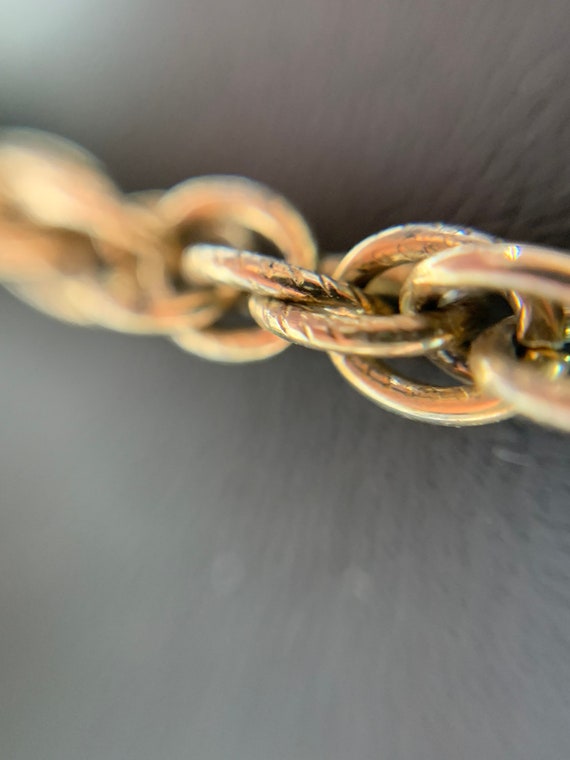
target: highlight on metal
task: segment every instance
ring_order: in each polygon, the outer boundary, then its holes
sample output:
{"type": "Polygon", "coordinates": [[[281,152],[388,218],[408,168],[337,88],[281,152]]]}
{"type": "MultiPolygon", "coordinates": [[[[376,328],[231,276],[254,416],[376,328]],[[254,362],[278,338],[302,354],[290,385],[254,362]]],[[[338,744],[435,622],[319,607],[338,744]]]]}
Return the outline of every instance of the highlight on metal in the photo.
{"type": "Polygon", "coordinates": [[[498,240],[478,231],[439,224],[407,224],[372,235],[343,256],[318,257],[317,246],[303,217],[283,198],[262,185],[240,177],[203,177],[184,182],[168,191],[123,196],[93,156],[66,140],[32,130],[0,130],[0,282],[17,296],[50,315],[78,325],[165,336],[186,351],[220,362],[250,362],[272,357],[292,344],[326,352],[346,380],[377,405],[412,419],[450,426],[479,425],[518,415],[570,432],[570,255],[547,248],[498,240]],[[416,380],[393,369],[390,358],[424,357],[448,374],[450,382],[437,385],[416,380]]]}

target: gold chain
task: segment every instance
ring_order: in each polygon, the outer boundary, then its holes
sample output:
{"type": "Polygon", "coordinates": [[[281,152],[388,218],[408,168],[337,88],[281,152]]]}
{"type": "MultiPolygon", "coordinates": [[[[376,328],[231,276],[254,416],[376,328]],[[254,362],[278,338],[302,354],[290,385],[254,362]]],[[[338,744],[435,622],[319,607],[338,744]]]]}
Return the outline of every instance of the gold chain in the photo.
{"type": "Polygon", "coordinates": [[[389,229],[364,240],[343,257],[318,258],[316,245],[304,220],[289,203],[260,184],[238,177],[208,177],[191,180],[166,191],[123,196],[93,157],[68,141],[30,130],[6,130],[0,133],[0,281],[17,296],[55,317],[80,325],[95,325],[127,332],[165,335],[186,350],[206,358],[226,362],[249,362],[276,355],[292,343],[327,352],[345,379],[375,403],[410,418],[451,426],[483,424],[518,415],[570,432],[570,258],[566,253],[531,245],[509,243],[472,230],[435,224],[408,225],[389,229]],[[454,384],[428,385],[399,374],[385,360],[424,356],[454,378],[454,384]]]}

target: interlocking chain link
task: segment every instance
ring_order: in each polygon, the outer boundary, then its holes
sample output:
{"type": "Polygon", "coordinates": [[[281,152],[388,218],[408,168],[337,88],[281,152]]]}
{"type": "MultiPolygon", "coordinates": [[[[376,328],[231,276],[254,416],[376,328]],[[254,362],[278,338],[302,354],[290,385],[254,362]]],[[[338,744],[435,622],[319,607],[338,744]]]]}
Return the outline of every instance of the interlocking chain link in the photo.
{"type": "Polygon", "coordinates": [[[570,431],[570,257],[561,251],[501,241],[476,231],[437,224],[408,225],[392,228],[367,238],[345,256],[318,258],[315,242],[302,216],[285,200],[260,184],[238,177],[204,177],[185,182],[168,191],[123,196],[92,156],[66,140],[30,130],[0,131],[0,281],[15,294],[50,315],[74,323],[136,333],[165,335],[185,350],[223,363],[255,361],[273,356],[293,343],[327,352],[337,368],[352,385],[377,404],[412,419],[453,426],[484,424],[519,414],[543,424],[570,431]],[[419,382],[396,371],[388,361],[404,357],[425,357],[453,378],[441,385],[419,382]]]}

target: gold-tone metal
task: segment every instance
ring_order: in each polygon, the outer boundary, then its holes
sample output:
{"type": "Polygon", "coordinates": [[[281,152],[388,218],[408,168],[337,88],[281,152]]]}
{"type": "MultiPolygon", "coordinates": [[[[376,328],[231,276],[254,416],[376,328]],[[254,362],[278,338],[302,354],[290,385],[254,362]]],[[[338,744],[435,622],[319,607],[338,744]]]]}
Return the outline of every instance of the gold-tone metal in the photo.
{"type": "Polygon", "coordinates": [[[171,338],[179,347],[202,358],[222,363],[237,363],[261,361],[273,357],[289,346],[289,342],[281,341],[268,341],[266,332],[255,328],[246,327],[229,329],[213,328],[202,330],[187,330],[171,338]]]}
{"type": "Polygon", "coordinates": [[[344,256],[344,254],[334,253],[330,253],[326,254],[321,254],[318,264],[318,271],[321,273],[332,277],[334,273],[344,256]]]}
{"type": "Polygon", "coordinates": [[[120,192],[107,176],[98,161],[89,153],[63,138],[28,129],[6,129],[0,131],[0,216],[4,216],[6,212],[15,213],[39,226],[72,231],[96,238],[117,249],[129,249],[133,241],[133,226],[130,219],[132,210],[122,202],[120,192]]]}
{"type": "Polygon", "coordinates": [[[402,287],[400,302],[401,311],[410,314],[420,312],[425,303],[450,293],[464,292],[499,293],[505,297],[518,317],[516,335],[520,344],[530,348],[560,349],[568,339],[568,315],[570,311],[570,257],[562,252],[540,247],[502,242],[491,245],[460,247],[434,255],[415,267],[402,287]]]}
{"type": "Polygon", "coordinates": [[[73,275],[61,275],[57,279],[52,276],[41,279],[15,281],[11,277],[10,289],[20,297],[36,307],[59,318],[87,324],[97,324],[102,327],[128,333],[168,335],[194,327],[209,325],[221,315],[227,307],[223,297],[211,290],[200,290],[177,293],[172,290],[165,276],[164,262],[157,253],[153,256],[143,257],[126,256],[114,266],[98,266],[96,258],[91,263],[91,271],[73,275]]]}
{"type": "Polygon", "coordinates": [[[33,305],[58,317],[85,324],[91,323],[126,332],[168,334],[211,324],[224,312],[227,303],[211,289],[180,293],[173,290],[166,272],[167,246],[161,235],[160,220],[148,208],[122,199],[118,190],[91,155],[67,141],[30,130],[4,130],[0,135],[0,278],[11,283],[13,291],[33,305]]]}
{"type": "Polygon", "coordinates": [[[78,274],[89,269],[93,259],[93,253],[88,241],[80,235],[64,231],[41,228],[8,218],[3,218],[0,210],[0,281],[5,282],[35,282],[57,277],[63,274],[78,274]]]}
{"type": "MultiPolygon", "coordinates": [[[[299,213],[285,200],[260,184],[239,177],[206,177],[182,183],[165,194],[158,205],[158,211],[176,235],[182,238],[193,227],[206,224],[215,227],[219,223],[251,233],[272,244],[284,258],[287,263],[312,270],[317,265],[317,250],[310,231],[299,213]]],[[[225,328],[217,324],[200,331],[189,330],[176,336],[174,341],[184,349],[211,360],[232,362],[255,361],[277,355],[290,344],[256,325],[250,328],[225,328]]],[[[185,259],[183,265],[187,280],[197,282],[201,279],[191,265],[191,252],[185,259]]],[[[233,256],[239,258],[239,252],[233,251],[233,256]]],[[[226,283],[226,279],[220,277],[219,282],[226,283]]]]}
{"type": "Polygon", "coordinates": [[[170,336],[191,329],[209,325],[223,314],[225,307],[223,299],[215,293],[200,291],[177,294],[169,293],[167,287],[157,278],[152,288],[145,290],[141,285],[136,273],[126,273],[125,281],[116,283],[114,288],[110,283],[102,290],[93,288],[92,283],[81,280],[70,280],[61,284],[64,288],[62,294],[71,307],[82,311],[86,318],[95,319],[100,326],[122,332],[137,334],[170,336]]]}
{"type": "Polygon", "coordinates": [[[454,427],[480,425],[510,418],[513,413],[512,406],[497,397],[489,397],[484,393],[469,386],[447,387],[438,387],[421,383],[390,371],[378,362],[373,362],[366,357],[336,357],[333,362],[345,379],[364,395],[379,406],[413,420],[454,427]]]}
{"type": "Polygon", "coordinates": [[[432,224],[412,224],[396,226],[370,236],[358,244],[343,258],[334,274],[337,278],[341,266],[349,281],[354,285],[368,290],[387,270],[404,265],[416,264],[443,250],[456,247],[462,243],[490,244],[494,239],[486,234],[475,230],[437,223],[432,224]]]}
{"type": "MultiPolygon", "coordinates": [[[[332,352],[330,356],[336,367],[349,382],[376,404],[410,418],[445,425],[476,425],[504,419],[511,415],[511,409],[508,403],[496,397],[488,397],[476,387],[469,385],[458,387],[440,387],[417,382],[396,372],[378,358],[343,355],[332,352]]],[[[344,279],[365,288],[368,283],[392,266],[412,263],[416,264],[436,252],[457,244],[457,239],[479,241],[479,234],[468,230],[463,234],[455,228],[438,225],[410,225],[391,229],[368,238],[353,249],[341,263],[335,273],[335,278],[344,279]]]]}
{"type": "Polygon", "coordinates": [[[8,283],[3,286],[14,295],[35,309],[57,320],[84,327],[93,326],[103,327],[96,319],[95,313],[90,318],[86,309],[76,306],[73,298],[69,298],[67,293],[68,281],[51,279],[46,281],[17,283],[8,283]]]}
{"type": "MultiPolygon", "coordinates": [[[[403,313],[417,313],[427,301],[450,290],[473,290],[523,294],[534,299],[570,307],[570,258],[566,253],[530,245],[500,243],[496,244],[459,246],[453,249],[439,253],[421,262],[415,267],[402,287],[400,299],[400,307],[403,313]]],[[[561,347],[566,339],[562,324],[556,345],[561,347]]],[[[523,301],[521,309],[524,314],[525,305],[523,301]]]]}
{"type": "Polygon", "coordinates": [[[409,418],[447,425],[476,425],[520,414],[570,433],[570,255],[536,246],[500,242],[482,233],[439,224],[396,227],[368,238],[342,258],[337,254],[317,260],[316,246],[305,221],[287,201],[259,184],[238,177],[206,177],[186,182],[165,193],[155,191],[124,197],[91,155],[65,140],[29,130],[0,130],[0,281],[16,295],[53,316],[78,325],[90,325],[137,333],[166,335],[183,348],[201,356],[223,362],[255,361],[273,356],[292,343],[328,352],[337,368],[352,385],[377,404],[409,418]],[[382,359],[423,355],[459,379],[460,386],[442,387],[421,383],[393,371],[382,359]],[[493,292],[506,297],[514,315],[500,321],[489,307],[493,292]],[[255,323],[244,327],[234,325],[242,312],[255,323]]]}
{"type": "Polygon", "coordinates": [[[517,355],[514,337],[516,333],[517,319],[512,317],[502,321],[482,333],[473,344],[470,357],[471,369],[478,385],[493,394],[508,401],[516,412],[529,418],[538,423],[570,432],[570,353],[537,354],[534,359],[520,359],[517,355]]]}
{"type": "MultiPolygon", "coordinates": [[[[438,223],[432,224],[412,224],[394,227],[373,236],[376,240],[374,247],[373,260],[365,264],[362,273],[356,267],[353,271],[354,277],[364,277],[367,281],[366,292],[398,299],[402,285],[415,264],[441,251],[463,244],[471,243],[488,244],[495,242],[495,238],[477,230],[438,223]],[[367,267],[376,273],[369,281],[367,267]]],[[[427,358],[447,373],[463,382],[470,382],[471,378],[467,363],[467,354],[464,347],[476,333],[472,328],[477,325],[478,319],[471,304],[458,302],[452,293],[449,301],[453,303],[457,324],[456,336],[443,346],[426,353],[427,358]]],[[[354,249],[358,258],[360,246],[365,246],[365,240],[354,249]]],[[[401,313],[412,314],[409,310],[405,312],[400,308],[401,313]]],[[[442,302],[439,306],[447,305],[442,302]]]]}
{"type": "Polygon", "coordinates": [[[411,316],[398,314],[366,314],[353,310],[319,306],[310,308],[306,306],[277,299],[256,296],[250,299],[249,305],[252,316],[260,326],[289,341],[303,346],[331,352],[363,356],[392,357],[420,356],[444,345],[454,337],[448,326],[445,315],[441,314],[411,316]]]}
{"type": "Polygon", "coordinates": [[[183,261],[182,270],[190,281],[221,282],[249,293],[264,296],[272,296],[292,302],[310,304],[323,304],[329,306],[352,306],[366,313],[372,313],[374,308],[370,300],[361,289],[327,275],[304,268],[276,258],[246,251],[239,251],[226,247],[200,244],[192,246],[186,250],[183,261]]]}

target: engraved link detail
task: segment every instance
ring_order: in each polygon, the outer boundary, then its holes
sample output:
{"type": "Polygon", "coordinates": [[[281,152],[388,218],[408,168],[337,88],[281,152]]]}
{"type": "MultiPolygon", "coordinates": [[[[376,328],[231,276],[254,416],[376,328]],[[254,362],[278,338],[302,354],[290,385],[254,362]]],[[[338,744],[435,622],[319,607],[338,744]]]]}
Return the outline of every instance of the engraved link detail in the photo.
{"type": "Polygon", "coordinates": [[[437,224],[399,226],[371,236],[344,255],[317,259],[317,248],[305,221],[287,201],[260,184],[238,177],[207,177],[190,180],[168,191],[123,196],[92,156],[66,140],[31,130],[0,130],[0,282],[17,296],[60,320],[129,332],[166,335],[184,350],[221,362],[255,361],[276,355],[292,343],[327,352],[337,368],[352,385],[377,404],[412,419],[453,426],[484,424],[520,414],[536,422],[570,432],[570,256],[533,245],[506,243],[476,231],[437,224]],[[422,383],[393,370],[385,360],[424,356],[455,378],[455,384],[422,383]]]}

